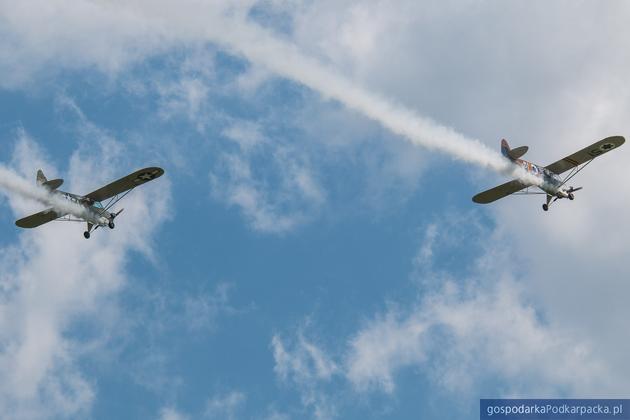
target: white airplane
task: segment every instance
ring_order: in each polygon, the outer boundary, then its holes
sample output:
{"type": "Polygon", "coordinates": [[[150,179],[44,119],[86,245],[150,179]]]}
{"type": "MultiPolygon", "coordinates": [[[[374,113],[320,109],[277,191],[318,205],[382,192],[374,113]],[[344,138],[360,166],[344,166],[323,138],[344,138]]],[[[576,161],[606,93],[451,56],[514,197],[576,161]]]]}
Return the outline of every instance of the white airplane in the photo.
{"type": "Polygon", "coordinates": [[[82,216],[75,218],[68,214],[61,213],[53,207],[16,221],[17,226],[23,228],[34,228],[55,220],[87,223],[87,229],[84,233],[84,238],[89,239],[91,232],[99,227],[108,226],[111,230],[115,227],[114,220],[124,209],[114,212],[108,211],[118,202],[138,186],[164,175],[164,170],[158,167],[149,167],[137,171],[92,192],[84,196],[69,193],[57,190],[63,183],[63,179],[48,180],[40,169],[37,173],[37,183],[51,193],[78,205],[82,216]],[[105,205],[101,204],[104,200],[109,200],[105,205]]]}
{"type": "Polygon", "coordinates": [[[473,197],[474,203],[487,204],[512,194],[517,195],[546,194],[546,202],[542,207],[544,211],[548,211],[550,205],[557,200],[563,198],[574,199],[574,193],[582,188],[567,187],[566,183],[596,158],[624,144],[625,140],[622,136],[612,136],[597,142],[579,151],[545,167],[520,159],[528,150],[527,145],[512,149],[504,138],[501,143],[501,150],[503,155],[515,164],[521,166],[524,170],[538,178],[542,182],[529,184],[521,180],[514,180],[478,194],[473,197]],[[542,191],[528,191],[531,186],[536,186],[542,191]],[[569,174],[563,178],[559,176],[569,170],[569,174]]]}

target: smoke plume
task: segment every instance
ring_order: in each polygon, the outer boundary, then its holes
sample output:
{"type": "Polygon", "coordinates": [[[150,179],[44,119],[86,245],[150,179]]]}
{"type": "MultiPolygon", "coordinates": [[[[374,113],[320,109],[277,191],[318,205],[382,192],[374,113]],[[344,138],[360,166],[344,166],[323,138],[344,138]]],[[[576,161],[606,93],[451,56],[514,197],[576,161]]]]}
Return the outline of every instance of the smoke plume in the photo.
{"type": "Polygon", "coordinates": [[[276,74],[306,86],[318,92],[326,98],[331,98],[377,122],[394,133],[401,136],[414,144],[446,153],[457,159],[493,170],[504,175],[517,178],[528,184],[540,185],[540,179],[528,173],[523,169],[513,164],[478,140],[469,138],[451,128],[441,125],[402,106],[394,103],[363,88],[342,75],[337,71],[302,53],[296,46],[273,35],[266,30],[241,18],[227,18],[221,15],[213,25],[207,25],[207,38],[256,64],[264,67],[276,74]]]}
{"type": "Polygon", "coordinates": [[[14,172],[6,167],[0,166],[0,189],[16,194],[22,197],[36,201],[53,208],[58,214],[69,214],[76,217],[83,218],[88,217],[88,211],[83,206],[65,199],[58,195],[52,193],[43,187],[38,186],[35,182],[30,182],[24,179],[14,172]]]}

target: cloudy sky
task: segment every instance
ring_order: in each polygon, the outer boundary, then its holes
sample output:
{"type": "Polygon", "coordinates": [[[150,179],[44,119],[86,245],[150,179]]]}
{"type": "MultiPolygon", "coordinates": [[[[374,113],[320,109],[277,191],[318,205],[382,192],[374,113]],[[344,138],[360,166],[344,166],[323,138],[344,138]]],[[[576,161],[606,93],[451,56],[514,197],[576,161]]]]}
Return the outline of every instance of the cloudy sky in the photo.
{"type": "Polygon", "coordinates": [[[282,0],[148,1],[90,0],[0,1],[0,168],[34,183],[37,169],[66,180],[65,190],[83,194],[143,166],[160,165],[167,175],[135,191],[123,204],[115,231],[99,230],[86,242],[79,224],[53,223],[32,231],[17,230],[13,221],[42,207],[10,191],[0,190],[0,414],[20,419],[58,418],[131,419],[457,419],[477,417],[479,397],[624,397],[630,392],[629,278],[630,190],[627,146],[599,159],[574,181],[583,188],[573,202],[562,201],[543,214],[540,197],[512,197],[487,207],[472,204],[472,195],[506,180],[497,157],[500,138],[531,147],[527,157],[544,166],[606,136],[630,134],[630,58],[627,2],[552,1],[282,0]]]}

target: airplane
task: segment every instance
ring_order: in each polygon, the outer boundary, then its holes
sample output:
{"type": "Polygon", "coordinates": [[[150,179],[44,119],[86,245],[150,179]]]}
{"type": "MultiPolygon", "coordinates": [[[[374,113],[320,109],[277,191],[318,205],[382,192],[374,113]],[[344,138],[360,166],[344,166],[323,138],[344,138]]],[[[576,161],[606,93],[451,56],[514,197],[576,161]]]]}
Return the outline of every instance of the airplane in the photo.
{"type": "Polygon", "coordinates": [[[596,158],[624,144],[625,140],[623,136],[611,136],[595,143],[575,153],[544,167],[529,162],[520,158],[528,151],[528,146],[523,146],[512,149],[504,138],[501,142],[501,153],[514,164],[520,166],[528,173],[539,179],[540,183],[530,183],[522,180],[516,179],[475,195],[472,199],[474,203],[487,204],[510,195],[546,194],[546,203],[542,205],[543,211],[548,211],[551,204],[560,199],[567,198],[574,201],[574,193],[583,187],[567,187],[566,183],[576,175],[596,158]],[[535,184],[541,191],[529,191],[535,184]],[[569,174],[561,178],[560,175],[570,170],[569,174]]]}
{"type": "Polygon", "coordinates": [[[83,215],[79,218],[73,218],[68,214],[61,213],[57,210],[50,208],[14,222],[19,228],[34,228],[55,220],[62,221],[87,222],[87,229],[84,233],[84,238],[89,239],[92,232],[98,228],[107,226],[111,229],[115,228],[114,220],[124,209],[114,213],[109,211],[112,207],[137,187],[163,175],[164,169],[157,167],[148,167],[134,172],[84,196],[68,193],[57,189],[64,183],[63,179],[48,180],[40,168],[37,173],[37,184],[53,194],[81,206],[83,215]],[[109,200],[105,205],[101,204],[104,200],[109,200]]]}

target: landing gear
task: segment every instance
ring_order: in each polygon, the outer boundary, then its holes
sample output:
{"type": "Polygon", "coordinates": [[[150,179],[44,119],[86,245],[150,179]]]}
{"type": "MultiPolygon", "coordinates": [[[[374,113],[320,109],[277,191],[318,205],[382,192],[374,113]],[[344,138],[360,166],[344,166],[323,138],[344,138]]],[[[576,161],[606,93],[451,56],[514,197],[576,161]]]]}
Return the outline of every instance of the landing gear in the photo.
{"type": "Polygon", "coordinates": [[[568,196],[568,197],[571,201],[574,200],[575,197],[573,193],[569,193],[568,196]]]}
{"type": "Polygon", "coordinates": [[[114,229],[115,227],[115,225],[113,221],[110,221],[108,224],[108,226],[110,229],[114,229]]]}
{"type": "Polygon", "coordinates": [[[90,234],[93,229],[94,225],[92,223],[88,222],[87,225],[87,229],[84,233],[84,237],[85,239],[89,239],[90,238],[90,234]]]}
{"type": "Polygon", "coordinates": [[[553,198],[551,195],[547,194],[546,199],[546,203],[542,205],[543,210],[546,212],[549,210],[549,206],[552,202],[552,198],[553,198]]]}

